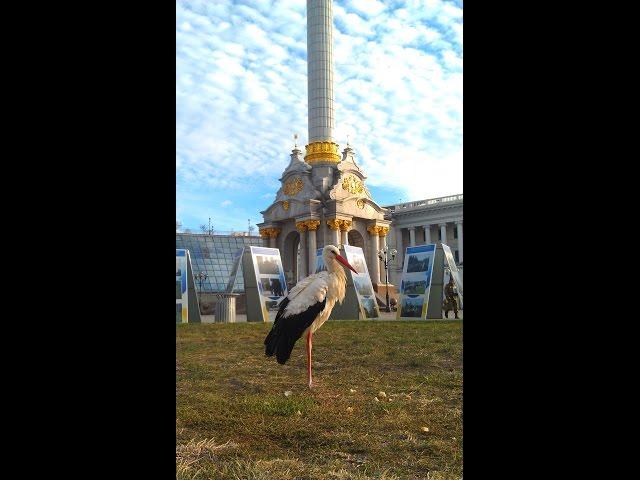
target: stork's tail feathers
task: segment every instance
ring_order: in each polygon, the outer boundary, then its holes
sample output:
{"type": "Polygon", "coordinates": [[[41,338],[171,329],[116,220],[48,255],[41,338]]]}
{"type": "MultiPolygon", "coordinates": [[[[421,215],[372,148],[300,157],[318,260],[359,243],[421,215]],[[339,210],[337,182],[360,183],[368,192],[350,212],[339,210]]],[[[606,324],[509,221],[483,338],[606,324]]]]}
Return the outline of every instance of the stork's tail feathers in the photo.
{"type": "Polygon", "coordinates": [[[285,364],[288,359],[289,359],[297,338],[292,338],[285,332],[281,331],[281,329],[274,327],[270,332],[265,340],[265,354],[270,357],[275,354],[279,364],[285,364]]]}
{"type": "Polygon", "coordinates": [[[283,317],[284,311],[289,301],[287,297],[281,302],[280,307],[273,326],[271,330],[264,341],[265,349],[265,355],[271,357],[274,353],[279,364],[285,364],[289,358],[296,342],[313,322],[319,313],[325,307],[325,301],[319,302],[312,306],[307,310],[299,314],[283,317]]]}

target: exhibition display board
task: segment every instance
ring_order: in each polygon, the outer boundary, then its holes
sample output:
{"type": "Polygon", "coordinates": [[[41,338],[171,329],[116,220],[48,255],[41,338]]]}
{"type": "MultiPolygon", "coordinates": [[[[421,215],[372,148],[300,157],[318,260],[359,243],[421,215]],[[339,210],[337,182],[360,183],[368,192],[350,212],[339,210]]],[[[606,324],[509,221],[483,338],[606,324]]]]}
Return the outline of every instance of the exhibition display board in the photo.
{"type": "Polygon", "coordinates": [[[449,274],[453,279],[461,301],[462,299],[462,282],[450,247],[445,244],[430,244],[410,247],[406,248],[400,292],[399,305],[397,313],[397,319],[428,319],[439,320],[443,318],[443,307],[445,276],[445,268],[449,269],[449,274]]]}
{"type": "MultiPolygon", "coordinates": [[[[332,319],[354,319],[375,318],[379,318],[379,311],[363,253],[361,247],[354,247],[347,245],[341,245],[340,248],[341,255],[345,257],[350,264],[359,272],[358,275],[349,270],[347,272],[345,290],[345,297],[342,304],[336,303],[330,317],[332,319]]],[[[326,269],[322,255],[323,248],[319,248],[316,252],[316,266],[315,273],[318,273],[326,269]]]]}
{"type": "Polygon", "coordinates": [[[435,244],[429,244],[419,246],[407,247],[405,251],[402,277],[397,314],[397,319],[417,319],[426,317],[429,299],[433,269],[435,249],[435,244]]]}
{"type": "Polygon", "coordinates": [[[184,249],[176,249],[176,323],[189,323],[201,321],[197,295],[196,294],[190,255],[188,250],[184,249]]]}
{"type": "Polygon", "coordinates": [[[243,257],[243,271],[247,301],[247,321],[260,321],[265,322],[274,320],[280,303],[288,294],[287,286],[279,250],[274,248],[250,246],[247,250],[245,246],[243,257]]]}
{"type": "Polygon", "coordinates": [[[226,289],[226,293],[232,293],[237,277],[238,271],[240,266],[240,262],[244,253],[244,247],[237,250],[234,254],[233,259],[233,263],[231,271],[229,277],[226,289]]]}
{"type": "Polygon", "coordinates": [[[460,280],[459,270],[455,262],[453,254],[450,247],[442,243],[444,254],[451,277],[453,277],[454,283],[461,300],[463,296],[463,287],[461,279],[460,280]]]}
{"type": "Polygon", "coordinates": [[[358,275],[348,269],[348,271],[351,275],[358,301],[362,317],[365,318],[378,318],[380,314],[364,255],[362,248],[348,245],[344,245],[344,250],[347,261],[358,271],[358,275]]]}

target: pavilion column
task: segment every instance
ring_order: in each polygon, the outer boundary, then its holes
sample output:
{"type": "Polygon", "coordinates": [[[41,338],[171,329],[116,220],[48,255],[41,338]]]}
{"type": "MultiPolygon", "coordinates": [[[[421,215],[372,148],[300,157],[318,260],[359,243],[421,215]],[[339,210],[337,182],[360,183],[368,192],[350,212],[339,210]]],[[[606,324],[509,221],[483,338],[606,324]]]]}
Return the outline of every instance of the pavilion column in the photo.
{"type": "Polygon", "coordinates": [[[439,224],[441,235],[441,243],[445,243],[445,245],[447,241],[446,230],[446,223],[441,223],[443,224],[439,224]]]}
{"type": "Polygon", "coordinates": [[[415,227],[409,227],[408,230],[409,230],[410,238],[410,246],[415,246],[415,227]]]}
{"type": "Polygon", "coordinates": [[[260,235],[263,239],[263,243],[266,247],[267,239],[268,237],[268,247],[273,248],[277,248],[277,238],[281,230],[278,228],[269,227],[267,228],[263,228],[259,230],[260,235]]]}
{"type": "Polygon", "coordinates": [[[352,223],[350,220],[341,220],[340,224],[341,242],[339,242],[343,245],[348,245],[348,231],[350,230],[352,223]]]}
{"type": "Polygon", "coordinates": [[[380,284],[380,273],[378,253],[379,249],[379,226],[370,226],[367,230],[370,235],[369,239],[370,243],[370,263],[371,269],[370,273],[371,279],[373,284],[380,284]]]}
{"type": "Polygon", "coordinates": [[[301,258],[298,275],[298,280],[302,279],[309,275],[307,271],[309,263],[308,259],[307,236],[307,229],[304,222],[296,222],[296,229],[298,230],[300,237],[300,250],[301,258]]]}
{"type": "Polygon", "coordinates": [[[307,244],[308,248],[307,249],[308,255],[309,275],[315,273],[316,263],[316,253],[317,247],[316,234],[318,227],[320,224],[320,220],[309,220],[304,222],[307,229],[307,244]]]}
{"type": "Polygon", "coordinates": [[[431,244],[431,238],[430,225],[424,225],[425,237],[425,243],[427,244],[431,244]]]}
{"type": "Polygon", "coordinates": [[[456,221],[457,230],[458,234],[458,249],[459,263],[463,263],[463,222],[461,221],[456,221]]]}
{"type": "Polygon", "coordinates": [[[330,231],[330,244],[337,246],[339,246],[340,242],[340,226],[342,221],[338,219],[330,219],[326,221],[330,231]]]}
{"type": "Polygon", "coordinates": [[[402,256],[404,252],[403,242],[402,235],[402,228],[396,228],[396,248],[398,252],[398,258],[400,259],[402,256]]]}

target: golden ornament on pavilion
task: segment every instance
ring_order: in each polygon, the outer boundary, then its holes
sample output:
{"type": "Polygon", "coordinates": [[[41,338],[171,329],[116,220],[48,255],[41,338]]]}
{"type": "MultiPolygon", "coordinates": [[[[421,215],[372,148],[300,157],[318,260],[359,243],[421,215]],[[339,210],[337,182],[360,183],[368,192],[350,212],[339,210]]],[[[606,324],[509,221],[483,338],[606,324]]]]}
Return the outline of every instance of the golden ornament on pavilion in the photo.
{"type": "Polygon", "coordinates": [[[298,193],[303,189],[303,183],[301,179],[297,177],[289,180],[285,182],[283,190],[285,195],[290,196],[294,196],[298,193]]]}
{"type": "Polygon", "coordinates": [[[364,186],[362,182],[352,175],[348,175],[350,176],[345,177],[342,183],[342,188],[347,191],[353,194],[361,194],[364,190],[364,186]]]}

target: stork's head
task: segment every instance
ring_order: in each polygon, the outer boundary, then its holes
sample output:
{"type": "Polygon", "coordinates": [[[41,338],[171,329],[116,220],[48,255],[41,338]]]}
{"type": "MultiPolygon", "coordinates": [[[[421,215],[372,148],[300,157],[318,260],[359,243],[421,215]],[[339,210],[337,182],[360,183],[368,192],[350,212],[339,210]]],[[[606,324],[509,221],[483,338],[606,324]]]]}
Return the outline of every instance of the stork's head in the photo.
{"type": "Polygon", "coordinates": [[[323,248],[323,256],[324,262],[328,272],[333,273],[338,267],[339,269],[338,263],[351,270],[356,273],[358,273],[348,262],[346,259],[339,254],[339,250],[336,246],[332,245],[328,245],[323,248]]]}

